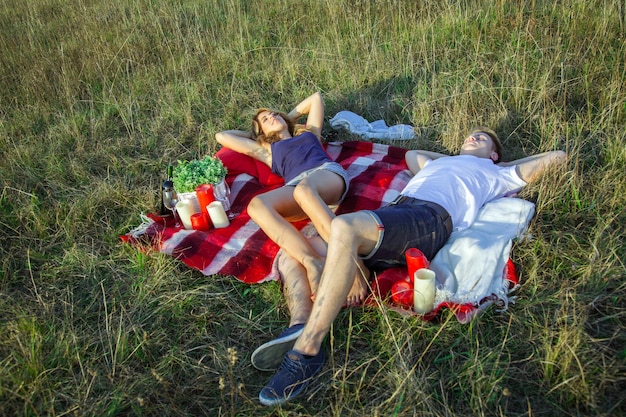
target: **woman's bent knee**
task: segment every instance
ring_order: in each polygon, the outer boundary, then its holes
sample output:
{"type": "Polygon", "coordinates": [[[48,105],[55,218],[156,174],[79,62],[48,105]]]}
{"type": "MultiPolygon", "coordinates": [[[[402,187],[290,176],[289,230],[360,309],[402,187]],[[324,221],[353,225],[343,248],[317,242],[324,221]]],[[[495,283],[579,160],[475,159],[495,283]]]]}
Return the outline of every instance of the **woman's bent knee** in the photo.
{"type": "Polygon", "coordinates": [[[310,199],[313,194],[313,191],[309,185],[304,181],[302,181],[294,187],[293,194],[295,201],[300,205],[310,199]]]}
{"type": "Polygon", "coordinates": [[[295,201],[301,206],[308,203],[321,200],[328,204],[334,204],[339,201],[343,193],[345,187],[341,178],[335,175],[327,180],[316,179],[318,181],[312,181],[312,178],[306,178],[296,185],[293,194],[295,201]]]}
{"type": "MultiPolygon", "coordinates": [[[[314,204],[319,201],[323,201],[324,199],[321,193],[314,187],[305,180],[303,180],[294,188],[293,195],[294,199],[300,207],[314,204]]],[[[331,190],[323,190],[324,193],[327,193],[331,190]]],[[[329,204],[334,202],[330,202],[329,204]]]]}
{"type": "Polygon", "coordinates": [[[259,195],[252,198],[248,204],[247,209],[249,216],[253,219],[260,213],[266,211],[268,207],[268,203],[262,198],[263,197],[259,195]]]}

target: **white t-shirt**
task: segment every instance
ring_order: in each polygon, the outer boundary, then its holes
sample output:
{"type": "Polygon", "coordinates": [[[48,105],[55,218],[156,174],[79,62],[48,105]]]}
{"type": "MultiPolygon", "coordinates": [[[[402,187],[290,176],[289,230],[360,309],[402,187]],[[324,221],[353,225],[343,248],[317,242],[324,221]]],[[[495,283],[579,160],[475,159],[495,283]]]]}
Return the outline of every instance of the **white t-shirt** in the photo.
{"type": "Polygon", "coordinates": [[[428,161],[425,165],[407,184],[401,194],[410,197],[437,203],[447,210],[451,217],[454,230],[461,230],[471,226],[482,206],[492,200],[520,190],[527,183],[519,177],[514,166],[502,167],[494,164],[492,160],[471,155],[456,155],[458,156],[443,157],[428,161]]]}

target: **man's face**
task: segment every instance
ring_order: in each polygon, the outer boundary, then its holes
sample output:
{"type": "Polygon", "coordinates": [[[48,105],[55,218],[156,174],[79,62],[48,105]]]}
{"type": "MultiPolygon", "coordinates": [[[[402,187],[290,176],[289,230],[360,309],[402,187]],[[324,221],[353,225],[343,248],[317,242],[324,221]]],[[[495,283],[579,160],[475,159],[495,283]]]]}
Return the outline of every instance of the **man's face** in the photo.
{"type": "Polygon", "coordinates": [[[495,162],[498,158],[493,141],[489,135],[483,132],[476,132],[469,135],[465,140],[461,148],[460,155],[472,155],[478,157],[491,159],[495,162]]]}

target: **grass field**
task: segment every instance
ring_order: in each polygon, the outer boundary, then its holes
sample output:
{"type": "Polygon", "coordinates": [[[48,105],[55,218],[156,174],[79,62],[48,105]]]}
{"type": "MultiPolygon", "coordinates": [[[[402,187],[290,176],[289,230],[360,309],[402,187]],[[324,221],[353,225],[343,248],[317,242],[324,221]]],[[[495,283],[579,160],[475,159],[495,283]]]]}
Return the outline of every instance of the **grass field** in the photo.
{"type": "Polygon", "coordinates": [[[0,0],[0,178],[0,416],[616,416],[626,414],[626,252],[624,242],[626,231],[626,6],[618,0],[439,1],[289,0],[125,0],[0,0]],[[250,115],[259,105],[287,110],[317,89],[325,96],[327,117],[348,109],[368,119],[415,125],[419,139],[395,145],[454,153],[458,150],[464,133],[474,125],[490,125],[503,137],[508,159],[559,148],[568,151],[568,163],[525,190],[522,196],[536,203],[537,211],[529,229],[534,239],[516,244],[512,253],[522,281],[515,303],[504,314],[491,309],[466,326],[447,315],[435,324],[389,312],[356,308],[342,311],[324,345],[330,361],[303,397],[280,408],[261,407],[256,396],[271,375],[253,369],[248,358],[254,348],[282,330],[289,320],[277,282],[248,287],[229,276],[205,276],[164,255],[121,244],[118,237],[139,224],[139,214],[158,208],[158,192],[167,164],[216,152],[215,132],[231,128],[247,128],[250,115]]]}

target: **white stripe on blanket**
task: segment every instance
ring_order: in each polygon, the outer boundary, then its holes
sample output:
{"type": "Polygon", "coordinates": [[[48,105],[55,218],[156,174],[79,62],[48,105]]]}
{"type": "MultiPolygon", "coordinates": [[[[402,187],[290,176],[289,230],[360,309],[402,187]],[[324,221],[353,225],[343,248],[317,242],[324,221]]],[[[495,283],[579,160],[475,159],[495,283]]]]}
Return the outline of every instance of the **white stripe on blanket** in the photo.
{"type": "Polygon", "coordinates": [[[339,112],[329,121],[332,127],[337,130],[342,128],[365,139],[398,140],[407,140],[415,138],[415,133],[413,127],[409,125],[400,124],[388,127],[384,120],[378,120],[371,123],[362,117],[352,112],[343,110],[339,112]]]}
{"type": "Polygon", "coordinates": [[[534,212],[534,203],[517,198],[506,197],[485,204],[472,226],[462,231],[453,233],[448,241],[431,262],[431,269],[435,271],[437,276],[437,293],[435,305],[445,302],[468,303],[479,304],[484,297],[495,295],[500,299],[503,310],[508,306],[508,281],[503,279],[503,272],[511,250],[512,239],[522,237],[534,212]]]}

